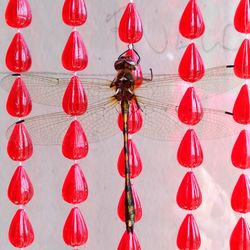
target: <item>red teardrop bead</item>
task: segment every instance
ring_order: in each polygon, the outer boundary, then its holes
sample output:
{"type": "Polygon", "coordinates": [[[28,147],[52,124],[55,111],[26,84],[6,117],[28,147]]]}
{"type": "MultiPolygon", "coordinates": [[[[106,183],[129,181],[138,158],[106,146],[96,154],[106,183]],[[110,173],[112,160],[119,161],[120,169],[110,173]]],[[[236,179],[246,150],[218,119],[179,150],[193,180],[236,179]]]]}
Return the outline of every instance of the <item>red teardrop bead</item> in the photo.
{"type": "Polygon", "coordinates": [[[190,210],[194,210],[198,208],[201,205],[202,201],[202,196],[200,188],[195,176],[193,172],[189,171],[184,177],[179,187],[177,194],[176,201],[177,199],[177,204],[183,209],[190,210]]]}
{"type": "Polygon", "coordinates": [[[81,82],[79,77],[77,76],[73,76],[70,81],[64,95],[62,103],[62,106],[65,112],[66,113],[73,116],[78,116],[82,115],[86,112],[88,104],[88,100],[82,83],[81,82]]]}
{"type": "Polygon", "coordinates": [[[178,116],[180,121],[186,124],[191,125],[195,125],[198,123],[199,123],[203,116],[203,109],[199,98],[196,93],[194,88],[193,87],[189,87],[183,97],[178,108],[178,116]]]}
{"type": "Polygon", "coordinates": [[[234,71],[235,75],[239,77],[239,78],[248,79],[250,78],[250,40],[248,39],[244,39],[237,53],[234,63],[234,71]]]}
{"type": "Polygon", "coordinates": [[[9,239],[12,245],[17,248],[24,248],[32,244],[34,240],[34,234],[32,226],[26,213],[24,209],[19,209],[14,216],[10,225],[9,230],[9,239]]]}
{"type": "MultiPolygon", "coordinates": [[[[142,170],[142,162],[139,154],[135,144],[134,143],[131,139],[128,140],[129,156],[130,175],[130,178],[132,178],[132,179],[140,175],[140,174],[142,170]]],[[[123,148],[120,153],[117,166],[118,168],[119,174],[123,177],[125,177],[125,163],[124,152],[124,148],[123,148]]]]}
{"type": "Polygon", "coordinates": [[[131,44],[136,43],[140,41],[143,35],[143,28],[140,16],[136,9],[136,7],[134,3],[129,3],[126,8],[125,12],[124,12],[119,25],[119,36],[121,40],[123,42],[131,44]]]}
{"type": "Polygon", "coordinates": [[[250,168],[250,134],[246,129],[242,130],[237,139],[235,143],[232,151],[231,158],[233,165],[238,168],[245,169],[250,168]]]}
{"type": "Polygon", "coordinates": [[[79,165],[78,164],[74,164],[70,169],[65,179],[62,190],[62,195],[64,200],[69,203],[73,204],[77,204],[82,202],[86,200],[88,196],[88,188],[86,180],[84,175],[79,165]]]}
{"type": "Polygon", "coordinates": [[[73,247],[78,246],[84,245],[87,241],[88,237],[88,231],[83,217],[79,209],[80,208],[74,207],[71,211],[66,220],[63,230],[63,238],[66,244],[73,247]]]}
{"type": "Polygon", "coordinates": [[[234,104],[233,111],[233,117],[236,122],[242,124],[249,124],[250,122],[250,100],[249,89],[247,84],[244,84],[241,89],[234,104]]]}
{"type": "Polygon", "coordinates": [[[15,117],[24,117],[28,115],[31,112],[32,108],[32,101],[30,95],[26,86],[23,80],[19,77],[14,81],[14,82],[9,94],[6,105],[7,112],[11,115],[15,117]]]}
{"type": "Polygon", "coordinates": [[[197,250],[200,248],[201,242],[200,234],[198,226],[192,214],[188,214],[185,218],[180,227],[179,230],[177,238],[177,245],[180,250],[197,250]]]}
{"type": "MultiPolygon", "coordinates": [[[[131,185],[132,193],[134,202],[135,214],[135,222],[139,221],[142,217],[142,207],[140,202],[139,197],[133,185],[131,185]]],[[[125,207],[126,201],[125,199],[126,195],[125,191],[124,190],[119,201],[117,212],[120,219],[125,222],[126,220],[126,215],[125,217],[126,211],[125,207]]]]}
{"type": "Polygon", "coordinates": [[[30,24],[32,20],[32,14],[30,6],[28,1],[26,0],[9,0],[5,13],[5,17],[6,23],[10,26],[14,28],[24,28],[30,25],[30,24]]]}
{"type": "Polygon", "coordinates": [[[204,33],[205,29],[204,21],[200,10],[196,2],[196,0],[190,0],[187,5],[182,15],[179,25],[179,30],[182,36],[183,36],[189,39],[193,39],[198,38],[204,33]]]}
{"type": "Polygon", "coordinates": [[[17,33],[14,37],[10,44],[6,54],[6,65],[10,71],[16,72],[20,73],[28,71],[30,69],[32,62],[30,52],[22,34],[21,33],[17,33]]]}
{"type": "MultiPolygon", "coordinates": [[[[139,131],[141,128],[143,124],[143,119],[141,110],[138,107],[135,101],[131,101],[130,104],[129,110],[128,125],[128,130],[129,134],[133,134],[139,131]]],[[[118,118],[118,125],[121,131],[123,131],[123,118],[121,113],[119,113],[118,118]]]]}
{"type": "Polygon", "coordinates": [[[198,138],[194,130],[193,129],[189,129],[185,134],[182,140],[178,149],[177,156],[178,162],[183,166],[189,168],[193,168],[197,167],[201,165],[203,161],[203,152],[198,138]]]}
{"type": "Polygon", "coordinates": [[[120,242],[117,250],[141,250],[141,248],[137,237],[135,233],[133,231],[133,233],[125,231],[120,242]]]}
{"type": "Polygon", "coordinates": [[[230,242],[230,250],[250,250],[250,230],[249,226],[244,218],[240,218],[231,235],[230,242]]]}
{"type": "Polygon", "coordinates": [[[87,67],[88,61],[88,57],[86,49],[79,32],[75,31],[72,31],[70,35],[67,42],[62,55],[62,63],[64,68],[70,71],[79,71],[83,70],[87,67]]]}
{"type": "Polygon", "coordinates": [[[231,199],[231,205],[233,209],[237,212],[242,213],[246,213],[250,212],[250,181],[247,175],[243,174],[242,174],[239,178],[237,183],[233,191],[231,199]]]}
{"type": "Polygon", "coordinates": [[[88,153],[88,144],[86,136],[82,127],[81,126],[80,122],[76,120],[74,120],[70,125],[67,131],[63,140],[62,147],[62,152],[65,157],[69,159],[76,160],[84,158],[88,153]]]}
{"type": "Polygon", "coordinates": [[[31,138],[26,128],[24,123],[19,123],[17,124],[16,124],[9,139],[7,147],[7,151],[10,158],[15,161],[24,161],[28,159],[32,156],[33,152],[33,146],[31,138]]]}
{"type": "Polygon", "coordinates": [[[249,33],[250,31],[250,4],[249,0],[241,0],[239,4],[235,13],[234,20],[234,25],[236,30],[242,33],[249,33]]]}
{"type": "Polygon", "coordinates": [[[29,177],[26,172],[23,166],[19,166],[16,170],[10,182],[8,189],[8,196],[10,201],[17,205],[24,205],[28,203],[32,198],[34,193],[33,187],[29,177]]]}
{"type": "Polygon", "coordinates": [[[179,76],[185,81],[193,83],[200,80],[204,75],[205,71],[203,61],[194,43],[192,43],[188,45],[179,65],[179,76]]]}
{"type": "Polygon", "coordinates": [[[65,0],[63,7],[62,13],[62,17],[65,24],[72,26],[78,26],[82,25],[86,22],[87,18],[87,9],[84,0],[65,0]]]}

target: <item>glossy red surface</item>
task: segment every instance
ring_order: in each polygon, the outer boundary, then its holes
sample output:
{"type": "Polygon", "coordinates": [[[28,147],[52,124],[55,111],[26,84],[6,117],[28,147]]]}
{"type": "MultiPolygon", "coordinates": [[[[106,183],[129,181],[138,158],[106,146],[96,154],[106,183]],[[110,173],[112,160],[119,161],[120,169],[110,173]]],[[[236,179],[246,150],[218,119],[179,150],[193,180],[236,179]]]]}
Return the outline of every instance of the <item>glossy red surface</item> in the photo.
{"type": "Polygon", "coordinates": [[[63,230],[63,238],[66,244],[73,247],[78,246],[84,245],[87,242],[88,238],[88,231],[83,216],[80,211],[78,207],[74,207],[71,211],[66,220],[63,230]]]}
{"type": "Polygon", "coordinates": [[[24,161],[28,159],[32,156],[33,152],[33,146],[31,138],[26,128],[24,123],[19,123],[17,124],[16,124],[9,139],[7,147],[7,151],[10,158],[15,161],[24,161]]]}
{"type": "Polygon", "coordinates": [[[10,91],[9,94],[6,105],[6,109],[9,114],[15,117],[25,117],[25,116],[29,115],[32,109],[32,102],[31,97],[25,84],[22,78],[18,77],[14,82],[10,91]]]}
{"type": "Polygon", "coordinates": [[[205,26],[204,21],[196,0],[190,0],[187,5],[184,11],[180,20],[179,26],[179,30],[182,36],[183,36],[189,39],[193,39],[198,38],[203,35],[203,34],[205,30],[205,26]]]}
{"type": "Polygon", "coordinates": [[[126,231],[125,231],[120,242],[118,247],[117,250],[141,250],[141,248],[137,237],[135,233],[129,233],[126,231]]]}
{"type": "Polygon", "coordinates": [[[6,54],[5,62],[6,60],[6,65],[10,71],[20,73],[28,71],[30,69],[32,62],[30,52],[22,34],[20,33],[16,33],[10,44],[6,54]]]}
{"type": "Polygon", "coordinates": [[[131,44],[136,43],[140,41],[143,35],[143,28],[141,19],[138,12],[137,13],[136,7],[134,3],[129,3],[126,8],[125,12],[124,12],[119,25],[119,30],[118,30],[121,41],[131,44]]]}
{"type": "Polygon", "coordinates": [[[250,1],[248,0],[240,0],[239,4],[235,13],[234,20],[234,25],[236,30],[242,33],[249,33],[250,31],[250,1]]]}

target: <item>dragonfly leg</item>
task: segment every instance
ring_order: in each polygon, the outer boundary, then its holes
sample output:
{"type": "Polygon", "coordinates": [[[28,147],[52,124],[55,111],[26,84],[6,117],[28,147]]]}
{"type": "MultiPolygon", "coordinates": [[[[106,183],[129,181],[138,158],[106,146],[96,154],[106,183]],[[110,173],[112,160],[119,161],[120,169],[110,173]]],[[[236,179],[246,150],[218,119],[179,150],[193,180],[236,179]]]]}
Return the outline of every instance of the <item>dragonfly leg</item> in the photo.
{"type": "Polygon", "coordinates": [[[144,77],[140,78],[135,79],[138,81],[144,81],[149,82],[153,80],[153,71],[151,67],[150,70],[150,76],[151,74],[150,78],[142,78],[144,77]]]}

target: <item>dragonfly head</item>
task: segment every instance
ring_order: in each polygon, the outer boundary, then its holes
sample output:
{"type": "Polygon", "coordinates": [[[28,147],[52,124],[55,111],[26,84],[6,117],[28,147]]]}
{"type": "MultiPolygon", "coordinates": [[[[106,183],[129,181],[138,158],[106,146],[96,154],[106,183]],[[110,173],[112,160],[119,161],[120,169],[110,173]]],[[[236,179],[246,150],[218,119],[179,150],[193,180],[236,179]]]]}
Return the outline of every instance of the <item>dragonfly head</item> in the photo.
{"type": "Polygon", "coordinates": [[[116,62],[115,61],[114,67],[116,71],[123,70],[127,70],[125,69],[131,70],[135,70],[136,68],[136,64],[137,66],[136,62],[133,61],[130,57],[122,56],[121,57],[120,56],[116,62]]]}

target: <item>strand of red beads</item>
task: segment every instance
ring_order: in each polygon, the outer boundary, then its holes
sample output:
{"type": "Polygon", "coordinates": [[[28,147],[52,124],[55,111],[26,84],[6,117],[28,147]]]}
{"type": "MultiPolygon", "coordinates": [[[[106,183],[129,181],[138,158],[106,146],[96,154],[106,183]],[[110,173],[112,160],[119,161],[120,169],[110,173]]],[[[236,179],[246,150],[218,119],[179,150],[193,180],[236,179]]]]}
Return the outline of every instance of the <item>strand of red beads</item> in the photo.
{"type": "Polygon", "coordinates": [[[28,27],[32,20],[32,15],[30,6],[28,0],[9,0],[5,13],[5,19],[7,24],[11,27],[17,29],[16,33],[10,44],[6,54],[6,65],[9,70],[16,74],[16,79],[15,79],[9,94],[6,105],[7,112],[12,116],[19,119],[14,128],[8,141],[7,150],[9,157],[14,161],[19,162],[19,165],[15,171],[8,188],[8,197],[11,202],[19,206],[19,208],[13,218],[9,228],[9,240],[12,245],[17,248],[24,249],[33,243],[34,239],[34,234],[33,229],[25,210],[25,206],[32,198],[34,193],[32,184],[28,175],[23,166],[23,162],[27,160],[32,156],[33,150],[32,140],[28,132],[22,119],[28,115],[29,115],[32,109],[32,103],[30,95],[22,78],[21,73],[28,71],[30,69],[32,62],[31,56],[23,35],[21,34],[20,29],[28,27]]]}
{"type": "MultiPolygon", "coordinates": [[[[233,165],[243,171],[236,184],[232,193],[231,202],[232,209],[236,212],[242,214],[231,235],[230,242],[230,250],[249,249],[250,247],[250,229],[245,217],[246,213],[250,212],[250,181],[248,176],[245,172],[246,169],[250,168],[250,135],[246,127],[240,132],[240,133],[233,147],[231,158],[233,165]]],[[[234,63],[234,72],[236,76],[246,80],[242,87],[234,104],[233,111],[233,117],[236,122],[243,125],[246,125],[250,123],[250,102],[249,95],[248,80],[250,77],[250,41],[248,35],[250,31],[250,0],[241,0],[236,11],[234,19],[234,25],[236,30],[241,33],[245,33],[246,36],[237,53],[234,63]]]]}
{"type": "Polygon", "coordinates": [[[178,112],[179,121],[189,126],[178,148],[177,157],[179,163],[184,167],[189,169],[183,179],[179,187],[176,198],[177,203],[179,207],[188,211],[189,212],[184,219],[179,229],[177,237],[177,245],[180,250],[196,250],[200,248],[201,240],[199,229],[192,212],[200,206],[202,202],[202,196],[200,188],[194,173],[192,169],[201,165],[203,161],[203,154],[201,145],[193,127],[195,125],[199,123],[203,116],[203,109],[200,101],[195,91],[193,84],[201,79],[204,75],[205,71],[202,59],[193,40],[199,38],[205,32],[205,27],[201,12],[197,4],[196,0],[189,0],[189,1],[182,15],[179,25],[179,31],[183,37],[191,40],[190,44],[188,45],[179,65],[179,76],[190,85],[189,86],[184,95],[179,105],[178,112]]]}
{"type": "Polygon", "coordinates": [[[88,188],[86,180],[82,170],[77,161],[84,158],[88,155],[88,142],[82,126],[77,117],[84,114],[87,110],[88,102],[83,84],[77,74],[77,72],[86,69],[88,62],[88,58],[85,46],[80,34],[77,30],[77,26],[83,25],[87,19],[87,10],[84,0],[65,0],[62,11],[62,18],[65,24],[73,27],[73,31],[71,32],[62,54],[62,64],[65,69],[73,73],[73,75],[69,82],[64,94],[62,102],[62,106],[65,113],[73,117],[73,119],[64,137],[62,144],[62,154],[67,158],[74,161],[65,179],[62,189],[62,196],[65,201],[73,205],[74,205],[67,218],[63,230],[63,238],[66,244],[76,249],[80,246],[85,245],[88,239],[88,230],[83,216],[78,206],[78,205],[86,200],[88,196],[88,188]]]}
{"type": "MultiPolygon", "coordinates": [[[[129,48],[124,55],[130,58],[136,62],[140,59],[134,49],[134,44],[140,41],[143,35],[143,29],[141,19],[135,5],[133,1],[131,0],[127,6],[124,12],[119,25],[119,36],[121,41],[128,44],[129,48]]],[[[130,174],[130,178],[133,179],[140,175],[142,168],[142,164],[141,159],[135,144],[132,139],[132,135],[138,132],[141,128],[143,124],[143,120],[141,111],[134,100],[130,102],[128,125],[128,130],[129,136],[128,145],[130,174]]],[[[123,235],[118,246],[118,250],[141,250],[140,244],[136,235],[134,231],[131,232],[126,230],[123,235]]],[[[139,197],[134,186],[132,184],[132,191],[134,203],[135,213],[135,222],[138,222],[142,217],[142,209],[139,197]]],[[[119,217],[121,221],[126,222],[126,195],[124,190],[119,201],[117,212],[119,217]]],[[[119,156],[117,165],[118,169],[120,175],[125,178],[125,149],[123,148],[119,156]]],[[[141,67],[138,63],[134,72],[135,80],[135,87],[140,87],[143,77],[141,67]]],[[[123,131],[123,118],[121,113],[119,113],[118,118],[118,125],[121,131],[123,131]]]]}

